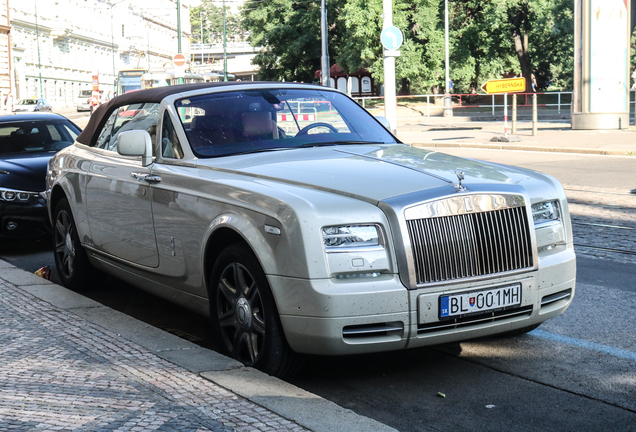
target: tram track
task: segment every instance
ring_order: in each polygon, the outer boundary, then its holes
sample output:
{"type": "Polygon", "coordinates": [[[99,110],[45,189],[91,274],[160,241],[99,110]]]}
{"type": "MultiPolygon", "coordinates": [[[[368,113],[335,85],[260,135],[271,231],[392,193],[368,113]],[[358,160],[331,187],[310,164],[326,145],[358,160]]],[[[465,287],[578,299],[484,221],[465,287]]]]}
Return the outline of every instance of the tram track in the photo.
{"type": "Polygon", "coordinates": [[[621,192],[601,191],[597,191],[580,189],[568,188],[567,187],[563,189],[566,191],[575,192],[580,192],[594,194],[616,195],[634,197],[635,194],[636,196],[636,189],[629,192],[621,192]]]}
{"type": "Polygon", "coordinates": [[[601,247],[588,245],[585,245],[574,243],[575,248],[576,247],[583,248],[591,250],[606,252],[614,253],[618,253],[628,255],[632,255],[636,256],[636,251],[632,251],[620,249],[610,248],[601,247]]]}

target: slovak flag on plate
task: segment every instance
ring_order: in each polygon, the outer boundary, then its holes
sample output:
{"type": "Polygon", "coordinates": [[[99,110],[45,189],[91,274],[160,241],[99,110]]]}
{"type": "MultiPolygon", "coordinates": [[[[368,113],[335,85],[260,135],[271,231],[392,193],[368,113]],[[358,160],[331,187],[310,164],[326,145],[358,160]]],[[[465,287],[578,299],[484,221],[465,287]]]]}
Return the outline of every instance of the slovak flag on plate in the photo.
{"type": "Polygon", "coordinates": [[[469,299],[469,303],[471,307],[474,307],[475,305],[475,297],[470,297],[469,299]]]}

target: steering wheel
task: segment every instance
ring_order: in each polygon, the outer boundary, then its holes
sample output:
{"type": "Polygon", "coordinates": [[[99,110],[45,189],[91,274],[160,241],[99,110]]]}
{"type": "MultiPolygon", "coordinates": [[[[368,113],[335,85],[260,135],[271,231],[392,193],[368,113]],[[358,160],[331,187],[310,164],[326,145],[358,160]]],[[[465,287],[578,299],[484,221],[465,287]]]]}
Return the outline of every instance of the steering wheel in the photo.
{"type": "Polygon", "coordinates": [[[301,129],[296,135],[297,136],[303,136],[308,134],[309,130],[310,130],[317,127],[324,127],[330,130],[330,132],[337,133],[338,133],[338,130],[330,124],[328,123],[321,122],[317,122],[306,126],[301,129]]]}

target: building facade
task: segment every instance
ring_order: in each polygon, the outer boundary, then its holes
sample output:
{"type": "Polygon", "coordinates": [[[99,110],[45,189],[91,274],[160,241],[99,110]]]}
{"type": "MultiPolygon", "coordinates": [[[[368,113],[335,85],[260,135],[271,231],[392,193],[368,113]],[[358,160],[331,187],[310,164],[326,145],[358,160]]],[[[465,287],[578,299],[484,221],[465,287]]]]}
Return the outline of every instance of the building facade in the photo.
{"type": "MultiPolygon", "coordinates": [[[[8,12],[10,16],[11,53],[10,57],[15,99],[34,97],[44,97],[56,108],[73,107],[80,90],[92,90],[92,76],[98,74],[99,89],[107,93],[115,90],[115,84],[118,73],[126,69],[147,69],[172,66],[171,59],[178,51],[177,0],[8,0],[8,12]]],[[[186,2],[181,1],[181,49],[187,55],[190,33],[189,8],[186,2]]]]}
{"type": "Polygon", "coordinates": [[[0,81],[0,112],[4,107],[4,103],[6,96],[11,90],[10,69],[11,71],[10,58],[10,26],[9,19],[8,0],[0,0],[0,81]]]}

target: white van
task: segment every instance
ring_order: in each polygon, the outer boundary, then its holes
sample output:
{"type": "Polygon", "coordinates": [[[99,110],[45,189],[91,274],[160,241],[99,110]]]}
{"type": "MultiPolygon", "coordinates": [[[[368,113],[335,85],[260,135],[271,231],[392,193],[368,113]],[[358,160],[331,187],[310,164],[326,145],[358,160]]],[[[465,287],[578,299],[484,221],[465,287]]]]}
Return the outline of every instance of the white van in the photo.
{"type": "Polygon", "coordinates": [[[90,98],[92,95],[92,91],[90,90],[80,90],[79,93],[78,97],[76,99],[76,108],[78,112],[81,111],[90,111],[90,106],[89,102],[90,98]]]}

